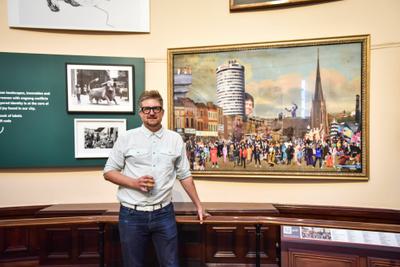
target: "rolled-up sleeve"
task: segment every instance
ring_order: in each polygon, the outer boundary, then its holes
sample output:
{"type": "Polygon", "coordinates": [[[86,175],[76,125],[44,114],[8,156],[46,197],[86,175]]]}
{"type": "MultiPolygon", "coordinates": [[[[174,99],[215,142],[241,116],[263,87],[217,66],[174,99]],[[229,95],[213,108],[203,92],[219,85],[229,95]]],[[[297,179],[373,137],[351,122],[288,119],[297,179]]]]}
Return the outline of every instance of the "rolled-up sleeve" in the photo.
{"type": "Polygon", "coordinates": [[[121,171],[124,167],[125,161],[125,157],[123,151],[123,147],[124,139],[121,135],[117,140],[111,152],[107,161],[104,168],[103,173],[116,170],[117,171],[121,171]]]}
{"type": "Polygon", "coordinates": [[[180,156],[177,160],[176,165],[176,171],[177,179],[180,180],[186,179],[192,175],[190,170],[190,166],[186,153],[186,147],[182,140],[181,145],[181,151],[180,156]]]}

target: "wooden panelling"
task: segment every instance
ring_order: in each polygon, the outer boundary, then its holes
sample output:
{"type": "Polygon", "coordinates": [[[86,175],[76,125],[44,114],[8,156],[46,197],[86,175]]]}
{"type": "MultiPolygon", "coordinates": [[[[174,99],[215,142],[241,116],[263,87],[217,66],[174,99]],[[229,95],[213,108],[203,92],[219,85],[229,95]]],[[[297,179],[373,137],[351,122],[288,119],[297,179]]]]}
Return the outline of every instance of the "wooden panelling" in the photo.
{"type": "MultiPolygon", "coordinates": [[[[208,264],[215,263],[227,263],[250,264],[254,264],[256,256],[256,227],[252,225],[234,225],[230,226],[216,225],[208,225],[206,228],[207,236],[205,244],[206,246],[206,261],[208,264]]],[[[276,251],[276,244],[279,239],[279,229],[275,226],[261,227],[260,248],[260,253],[261,263],[266,264],[277,264],[279,261],[276,251]]]]}
{"type": "Polygon", "coordinates": [[[0,267],[37,267],[39,266],[39,262],[38,260],[20,259],[17,261],[13,260],[15,261],[5,262],[6,261],[0,262],[0,267]]]}
{"type": "MultiPolygon", "coordinates": [[[[256,246],[255,242],[256,238],[256,227],[252,226],[247,226],[249,227],[244,227],[246,239],[245,240],[244,246],[245,250],[245,257],[248,258],[253,258],[253,260],[256,256],[256,246]]],[[[265,238],[266,232],[267,229],[268,231],[268,227],[261,227],[260,248],[260,257],[262,258],[266,258],[268,257],[268,253],[266,249],[269,247],[266,244],[267,239],[265,238]]]]}
{"type": "Polygon", "coordinates": [[[367,261],[368,265],[368,267],[400,267],[400,260],[388,259],[380,258],[368,257],[367,261]]]}
{"type": "Polygon", "coordinates": [[[99,235],[98,231],[99,231],[98,227],[83,227],[77,229],[78,233],[78,239],[77,237],[78,243],[78,256],[77,254],[78,259],[96,259],[96,261],[99,257],[99,235]]]}
{"type": "Polygon", "coordinates": [[[237,261],[239,256],[238,253],[237,248],[239,244],[237,239],[238,235],[237,231],[238,227],[234,226],[221,226],[207,225],[207,237],[206,241],[207,245],[207,255],[206,262],[233,262],[237,261]]]}
{"type": "MultiPolygon", "coordinates": [[[[261,266],[332,267],[352,266],[363,267],[375,267],[400,266],[400,254],[397,248],[335,244],[330,246],[313,243],[280,242],[280,225],[290,225],[319,226],[372,231],[400,232],[400,211],[346,207],[334,207],[256,203],[204,203],[204,207],[213,215],[201,226],[196,218],[196,211],[192,203],[174,203],[178,225],[180,261],[182,267],[227,266],[232,267],[254,266],[256,261],[256,224],[261,230],[259,247],[260,251],[261,266]]],[[[118,203],[100,203],[98,204],[67,204],[9,208],[0,208],[0,267],[75,266],[97,266],[102,263],[108,267],[122,267],[122,260],[118,229],[118,203]]],[[[153,247],[148,254],[149,261],[146,267],[158,266],[153,247]]]]}
{"type": "Polygon", "coordinates": [[[51,227],[45,227],[41,228],[41,240],[40,263],[44,265],[75,264],[94,264],[99,262],[99,227],[96,225],[91,226],[85,225],[73,225],[75,226],[51,227]]]}
{"type": "Polygon", "coordinates": [[[200,266],[201,263],[204,262],[205,256],[205,245],[204,228],[199,225],[178,225],[178,229],[179,247],[180,262],[181,266],[200,266]]]}
{"type": "Polygon", "coordinates": [[[40,259],[41,263],[58,262],[71,262],[72,258],[72,231],[71,227],[54,227],[42,229],[41,238],[41,252],[40,259]]]}
{"type": "Polygon", "coordinates": [[[281,249],[282,267],[307,266],[313,267],[316,266],[338,266],[379,267],[398,266],[400,262],[400,248],[396,247],[389,247],[377,245],[369,245],[353,243],[348,243],[333,241],[312,240],[302,239],[293,239],[284,237],[281,241],[281,249]]]}
{"type": "Polygon", "coordinates": [[[288,267],[360,267],[360,259],[358,256],[342,254],[333,254],[327,253],[321,254],[316,251],[303,251],[289,250],[289,258],[290,258],[288,267]]]}
{"type": "Polygon", "coordinates": [[[28,252],[29,248],[29,229],[25,228],[11,228],[6,231],[5,231],[1,240],[3,240],[2,251],[2,252],[6,254],[11,253],[24,253],[28,252]]]}
{"type": "Polygon", "coordinates": [[[35,228],[27,227],[11,227],[9,228],[0,228],[0,262],[4,262],[8,261],[19,260],[22,262],[29,261],[29,262],[38,260],[38,252],[39,248],[38,233],[35,228]]]}

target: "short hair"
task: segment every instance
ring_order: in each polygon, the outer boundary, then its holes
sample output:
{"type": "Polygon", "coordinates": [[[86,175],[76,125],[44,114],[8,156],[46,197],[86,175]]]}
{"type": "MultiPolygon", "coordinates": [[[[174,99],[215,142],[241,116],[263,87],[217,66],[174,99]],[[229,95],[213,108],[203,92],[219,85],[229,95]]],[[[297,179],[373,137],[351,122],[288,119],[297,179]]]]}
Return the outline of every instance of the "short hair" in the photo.
{"type": "Polygon", "coordinates": [[[253,96],[246,92],[245,93],[245,101],[246,101],[250,100],[252,103],[253,108],[254,106],[254,100],[253,96]]]}
{"type": "Polygon", "coordinates": [[[140,108],[141,106],[142,108],[142,102],[148,99],[154,99],[158,100],[162,108],[163,106],[163,101],[162,97],[158,91],[156,90],[149,90],[147,91],[142,91],[144,92],[140,95],[138,103],[140,108]]]}

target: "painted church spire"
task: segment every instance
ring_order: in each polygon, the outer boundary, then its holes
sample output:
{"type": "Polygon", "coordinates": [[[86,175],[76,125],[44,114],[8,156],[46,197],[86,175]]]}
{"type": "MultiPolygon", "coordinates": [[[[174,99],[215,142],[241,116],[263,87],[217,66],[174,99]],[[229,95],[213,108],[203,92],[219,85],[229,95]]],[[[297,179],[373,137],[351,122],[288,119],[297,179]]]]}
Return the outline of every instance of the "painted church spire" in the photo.
{"type": "Polygon", "coordinates": [[[318,48],[317,55],[317,62],[316,77],[314,97],[313,96],[310,118],[311,116],[311,128],[320,129],[324,135],[328,134],[329,132],[328,116],[326,107],[326,103],[324,98],[322,85],[320,71],[320,67],[319,50],[318,48]]]}

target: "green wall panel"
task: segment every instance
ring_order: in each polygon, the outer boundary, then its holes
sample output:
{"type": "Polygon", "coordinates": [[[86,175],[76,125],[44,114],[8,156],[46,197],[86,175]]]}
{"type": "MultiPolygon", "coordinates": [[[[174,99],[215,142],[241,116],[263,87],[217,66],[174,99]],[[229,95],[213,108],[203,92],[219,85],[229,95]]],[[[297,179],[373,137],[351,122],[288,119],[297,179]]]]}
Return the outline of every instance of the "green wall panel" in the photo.
{"type": "MultiPolygon", "coordinates": [[[[107,57],[87,56],[59,55],[26,54],[20,53],[0,53],[0,168],[63,167],[88,166],[103,166],[107,159],[75,159],[74,154],[74,118],[127,118],[127,129],[131,129],[140,125],[140,118],[135,110],[135,114],[127,113],[67,113],[66,63],[110,65],[134,65],[134,105],[144,88],[144,58],[107,57]],[[35,107],[36,111],[28,110],[11,110],[15,105],[7,104],[9,96],[18,96],[14,93],[9,92],[50,92],[48,106],[35,107]]],[[[21,109],[29,107],[22,104],[21,109]]],[[[12,102],[21,102],[17,99],[12,102]]]]}

